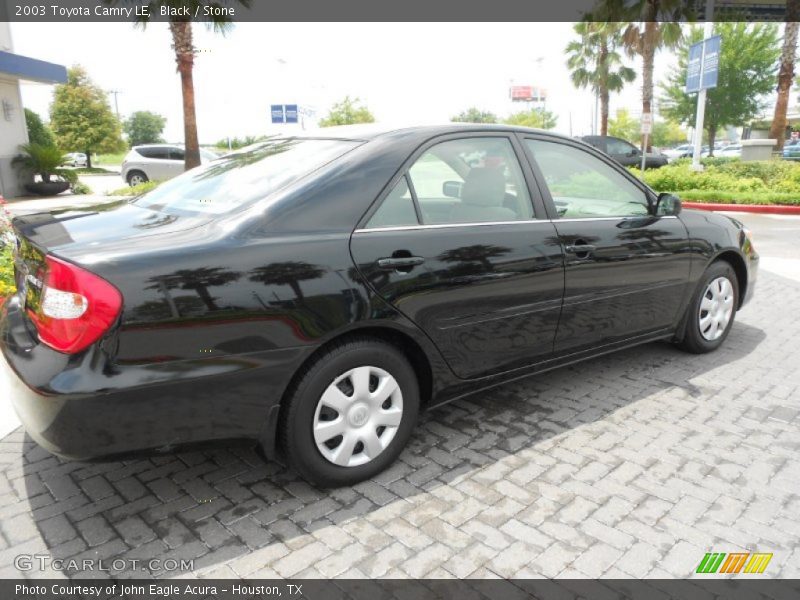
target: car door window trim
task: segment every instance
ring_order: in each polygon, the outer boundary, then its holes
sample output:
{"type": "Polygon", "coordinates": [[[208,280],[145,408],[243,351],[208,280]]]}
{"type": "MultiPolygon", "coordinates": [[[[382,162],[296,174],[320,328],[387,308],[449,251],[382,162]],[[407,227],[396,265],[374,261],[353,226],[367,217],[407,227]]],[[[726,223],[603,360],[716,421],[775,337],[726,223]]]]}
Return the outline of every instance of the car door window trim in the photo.
{"type": "MultiPolygon", "coordinates": [[[[502,226],[520,224],[543,224],[547,223],[557,225],[558,223],[582,221],[613,221],[636,220],[647,218],[653,218],[653,215],[644,215],[640,216],[624,216],[569,218],[551,219],[518,220],[512,221],[478,222],[418,225],[380,227],[369,228],[369,227],[356,229],[353,233],[371,233],[391,231],[402,231],[464,227],[481,226],[502,226]]],[[[676,219],[679,217],[672,215],[664,215],[656,218],[660,219],[676,219]]]]}

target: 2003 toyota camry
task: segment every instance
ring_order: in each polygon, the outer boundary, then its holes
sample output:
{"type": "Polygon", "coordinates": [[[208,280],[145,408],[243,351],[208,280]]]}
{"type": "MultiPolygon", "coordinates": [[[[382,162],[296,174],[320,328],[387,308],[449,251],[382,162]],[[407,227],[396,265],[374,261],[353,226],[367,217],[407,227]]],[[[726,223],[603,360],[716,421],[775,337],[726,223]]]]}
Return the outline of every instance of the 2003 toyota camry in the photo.
{"type": "Polygon", "coordinates": [[[494,126],[442,126],[390,130],[334,129],[306,137],[274,138],[191,171],[132,201],[15,218],[17,294],[2,309],[0,337],[8,393],[30,436],[54,454],[81,458],[209,440],[247,438],[259,441],[268,456],[282,456],[306,478],[323,486],[351,484],[377,474],[397,457],[410,436],[419,410],[516,378],[644,342],[671,339],[690,352],[709,352],[723,344],[738,310],[752,294],[758,260],[747,230],[737,221],[717,214],[682,210],[678,198],[656,194],[605,155],[578,141],[533,130],[494,126]]]}

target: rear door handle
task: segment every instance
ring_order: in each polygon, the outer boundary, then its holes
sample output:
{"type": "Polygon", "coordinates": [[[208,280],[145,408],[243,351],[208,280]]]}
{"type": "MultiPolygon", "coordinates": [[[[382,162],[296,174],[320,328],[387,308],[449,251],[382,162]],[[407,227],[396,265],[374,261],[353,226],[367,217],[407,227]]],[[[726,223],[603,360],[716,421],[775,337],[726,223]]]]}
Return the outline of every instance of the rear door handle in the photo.
{"type": "Polygon", "coordinates": [[[378,267],[383,270],[410,270],[414,267],[423,264],[425,261],[424,257],[410,256],[408,257],[404,257],[382,258],[377,260],[378,267]]]}
{"type": "Polygon", "coordinates": [[[585,244],[576,244],[572,245],[567,245],[566,250],[567,252],[575,254],[576,257],[581,258],[586,258],[593,254],[596,249],[595,245],[585,244]]]}

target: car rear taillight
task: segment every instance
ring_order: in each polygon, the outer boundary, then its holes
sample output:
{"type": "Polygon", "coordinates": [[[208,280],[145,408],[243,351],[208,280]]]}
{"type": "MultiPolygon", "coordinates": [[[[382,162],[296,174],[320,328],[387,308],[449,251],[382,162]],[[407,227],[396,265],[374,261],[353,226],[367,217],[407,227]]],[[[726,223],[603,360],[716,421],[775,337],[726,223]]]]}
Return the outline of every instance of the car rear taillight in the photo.
{"type": "Polygon", "coordinates": [[[98,276],[72,264],[46,256],[46,270],[42,282],[42,290],[37,309],[28,308],[29,314],[36,327],[41,341],[59,352],[72,354],[82,351],[105,334],[116,320],[121,310],[122,300],[120,292],[110,283],[98,276]]]}

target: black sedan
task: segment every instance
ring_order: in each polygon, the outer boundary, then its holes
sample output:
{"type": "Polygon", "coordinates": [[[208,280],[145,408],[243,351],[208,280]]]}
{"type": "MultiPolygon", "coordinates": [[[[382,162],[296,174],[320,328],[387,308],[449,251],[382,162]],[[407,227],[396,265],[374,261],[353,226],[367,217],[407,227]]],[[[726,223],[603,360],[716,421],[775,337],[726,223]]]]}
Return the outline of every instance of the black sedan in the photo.
{"type": "Polygon", "coordinates": [[[29,435],[51,453],[81,458],[240,437],[257,441],[268,456],[286,460],[308,479],[324,486],[352,484],[378,473],[396,459],[410,436],[419,411],[513,379],[652,340],[672,340],[690,352],[711,352],[726,340],[736,312],[753,293],[758,258],[741,223],[718,214],[682,210],[678,198],[656,194],[604,154],[576,140],[534,130],[497,126],[451,126],[391,130],[331,129],[315,135],[272,139],[191,171],[134,200],[15,218],[17,294],[5,303],[0,314],[3,401],[12,401],[29,435]]]}
{"type": "MultiPolygon", "coordinates": [[[[606,153],[623,166],[630,167],[641,167],[642,161],[642,154],[641,150],[626,140],[611,136],[593,136],[591,135],[580,138],[585,142],[606,153]]],[[[669,159],[666,155],[655,152],[650,152],[646,154],[645,163],[645,169],[659,168],[668,164],[669,159]]]]}

